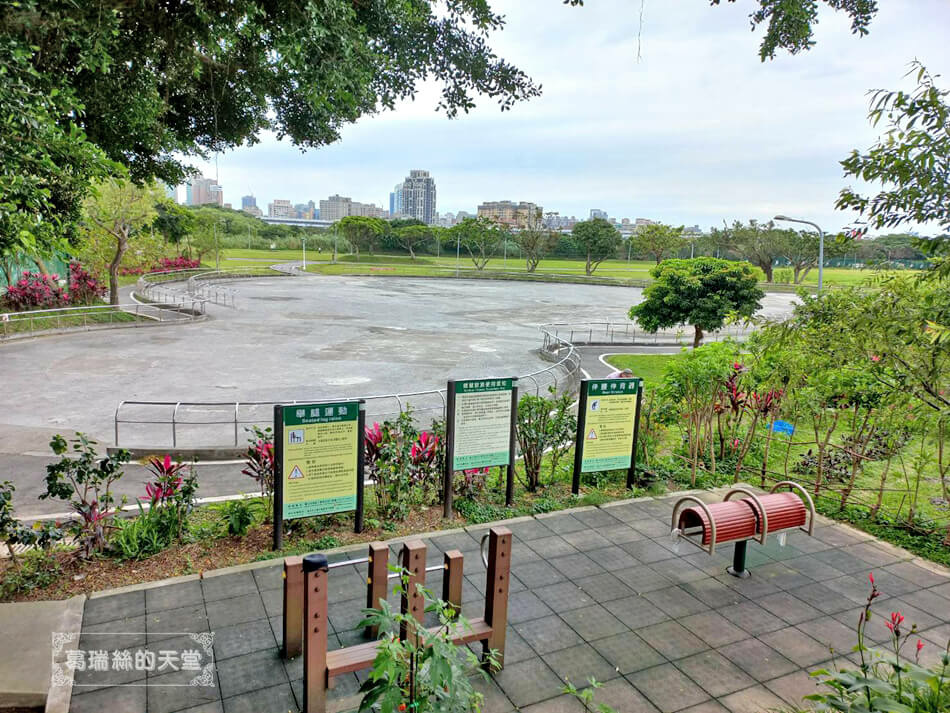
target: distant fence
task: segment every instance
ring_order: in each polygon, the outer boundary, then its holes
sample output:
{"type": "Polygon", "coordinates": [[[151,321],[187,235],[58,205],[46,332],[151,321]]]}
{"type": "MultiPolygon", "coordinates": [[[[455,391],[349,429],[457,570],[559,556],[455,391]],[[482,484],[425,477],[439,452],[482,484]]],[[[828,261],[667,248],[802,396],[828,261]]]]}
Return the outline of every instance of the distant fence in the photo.
{"type": "MultiPolygon", "coordinates": [[[[636,322],[631,321],[619,322],[601,321],[601,322],[555,323],[544,325],[542,330],[545,340],[542,350],[547,350],[549,338],[555,344],[565,341],[575,346],[588,345],[607,346],[611,345],[630,346],[647,346],[686,343],[692,343],[692,332],[680,329],[666,329],[651,333],[639,328],[636,322]]],[[[717,331],[704,333],[703,342],[718,341],[729,338],[739,340],[746,338],[752,332],[751,328],[736,324],[717,331]]]]}
{"type": "Polygon", "coordinates": [[[281,277],[293,274],[292,272],[264,267],[246,267],[224,270],[190,269],[148,273],[138,278],[135,293],[147,299],[170,300],[186,298],[193,298],[221,306],[233,308],[236,306],[236,290],[219,283],[237,279],[265,277],[281,277]]]}
{"type": "Polygon", "coordinates": [[[99,305],[18,312],[0,313],[0,341],[10,340],[50,334],[105,329],[115,327],[147,326],[156,322],[179,322],[194,321],[205,316],[202,300],[192,299],[141,304],[99,305]]]}

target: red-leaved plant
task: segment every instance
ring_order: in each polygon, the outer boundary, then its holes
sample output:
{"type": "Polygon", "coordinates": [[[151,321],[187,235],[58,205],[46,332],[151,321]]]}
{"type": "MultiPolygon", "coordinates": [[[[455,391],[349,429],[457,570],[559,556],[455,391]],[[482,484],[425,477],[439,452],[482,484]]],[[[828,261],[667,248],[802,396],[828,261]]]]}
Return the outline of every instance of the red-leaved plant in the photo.
{"type": "Polygon", "coordinates": [[[274,438],[272,429],[268,427],[263,429],[257,426],[246,429],[252,434],[248,441],[248,446],[245,456],[245,466],[241,473],[254,479],[260,488],[262,497],[265,501],[268,522],[273,509],[273,496],[275,477],[275,467],[274,438]]]}
{"type": "Polygon", "coordinates": [[[52,309],[66,306],[68,302],[68,295],[58,283],[59,274],[45,275],[38,272],[24,271],[20,279],[8,288],[2,297],[2,308],[7,311],[20,311],[40,309],[52,309]]]}

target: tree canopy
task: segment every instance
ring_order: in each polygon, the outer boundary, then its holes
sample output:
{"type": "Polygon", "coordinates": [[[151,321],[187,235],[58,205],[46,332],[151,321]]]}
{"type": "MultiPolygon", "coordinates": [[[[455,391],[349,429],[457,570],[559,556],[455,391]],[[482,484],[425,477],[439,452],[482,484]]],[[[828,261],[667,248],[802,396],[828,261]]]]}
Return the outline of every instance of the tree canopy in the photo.
{"type": "Polygon", "coordinates": [[[657,264],[671,254],[675,254],[686,245],[686,241],[682,236],[684,226],[674,227],[659,223],[641,226],[631,238],[633,251],[639,255],[651,255],[657,264]]]}
{"type": "Polygon", "coordinates": [[[560,237],[559,233],[544,226],[543,216],[539,208],[533,215],[519,216],[523,226],[512,236],[512,240],[519,248],[526,262],[526,271],[531,274],[535,271],[541,259],[551,251],[560,237]]]}
{"type": "Polygon", "coordinates": [[[354,250],[358,260],[360,250],[364,250],[370,253],[374,251],[381,237],[389,231],[389,226],[387,222],[379,218],[356,216],[346,216],[335,224],[354,250]]]}
{"type": "Polygon", "coordinates": [[[757,285],[757,280],[751,264],[708,257],[666,260],[650,270],[655,281],[644,290],[644,301],[630,308],[629,316],[638,322],[643,329],[653,333],[660,329],[686,324],[694,326],[694,349],[701,343],[704,332],[720,329],[730,315],[749,319],[759,309],[764,293],[757,285]]]}
{"type": "Polygon", "coordinates": [[[572,230],[572,235],[575,241],[582,249],[586,258],[585,271],[588,276],[592,274],[600,263],[609,258],[616,257],[617,251],[622,243],[621,233],[606,220],[602,218],[595,218],[590,220],[577,223],[572,230]]]}
{"type": "Polygon", "coordinates": [[[467,250],[476,268],[482,271],[490,259],[494,256],[504,236],[504,231],[490,221],[484,218],[466,218],[447,231],[447,237],[456,242],[467,250]]]}

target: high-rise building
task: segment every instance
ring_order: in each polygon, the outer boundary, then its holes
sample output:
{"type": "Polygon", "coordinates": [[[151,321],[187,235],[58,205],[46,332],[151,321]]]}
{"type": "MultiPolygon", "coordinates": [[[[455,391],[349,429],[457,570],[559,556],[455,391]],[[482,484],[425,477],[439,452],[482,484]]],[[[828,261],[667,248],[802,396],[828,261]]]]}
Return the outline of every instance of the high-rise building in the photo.
{"type": "Polygon", "coordinates": [[[311,200],[306,203],[294,204],[294,217],[301,219],[305,219],[310,220],[314,219],[314,215],[316,208],[315,202],[311,200]]]}
{"type": "Polygon", "coordinates": [[[242,210],[245,210],[250,207],[257,207],[255,195],[246,195],[248,196],[243,196],[241,200],[242,210]]]}
{"type": "Polygon", "coordinates": [[[407,217],[415,218],[427,224],[434,224],[436,217],[436,187],[434,179],[430,176],[429,172],[424,170],[411,170],[409,175],[401,185],[400,199],[397,212],[407,217]]]}
{"type": "Polygon", "coordinates": [[[280,199],[276,199],[268,205],[268,216],[273,217],[282,217],[287,218],[294,217],[294,211],[293,206],[290,200],[280,199]]]}
{"type": "Polygon", "coordinates": [[[390,193],[390,200],[389,213],[391,218],[396,217],[401,215],[403,211],[403,183],[399,183],[394,188],[393,192],[390,193]]]}
{"type": "Polygon", "coordinates": [[[539,211],[543,211],[542,207],[530,202],[522,201],[517,203],[508,200],[487,202],[480,204],[477,208],[477,216],[485,218],[494,222],[514,227],[524,227],[534,220],[539,211]]]}
{"type": "Polygon", "coordinates": [[[373,204],[367,204],[354,201],[350,198],[337,195],[330,196],[327,200],[320,200],[318,214],[322,220],[336,221],[348,216],[383,217],[384,213],[383,209],[373,204]]]}
{"type": "Polygon", "coordinates": [[[608,216],[607,212],[599,209],[590,209],[590,219],[601,218],[607,220],[608,216]]]}
{"type": "Polygon", "coordinates": [[[187,204],[192,205],[216,204],[220,206],[224,204],[223,195],[223,188],[218,184],[216,180],[202,177],[203,178],[194,179],[189,183],[186,190],[187,204]]]}

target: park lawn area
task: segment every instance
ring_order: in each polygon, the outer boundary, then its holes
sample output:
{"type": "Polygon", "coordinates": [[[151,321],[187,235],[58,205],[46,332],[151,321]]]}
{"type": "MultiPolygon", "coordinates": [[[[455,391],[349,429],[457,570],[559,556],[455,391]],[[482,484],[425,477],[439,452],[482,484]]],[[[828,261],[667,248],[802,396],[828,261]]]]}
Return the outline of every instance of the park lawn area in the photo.
{"type": "Polygon", "coordinates": [[[618,369],[631,369],[637,377],[643,378],[645,388],[655,388],[660,386],[665,369],[671,360],[679,358],[680,354],[613,354],[605,357],[605,361],[618,369]]]}

